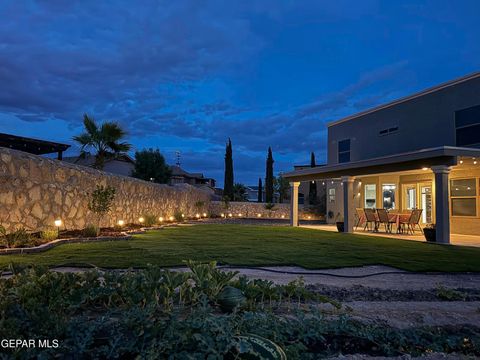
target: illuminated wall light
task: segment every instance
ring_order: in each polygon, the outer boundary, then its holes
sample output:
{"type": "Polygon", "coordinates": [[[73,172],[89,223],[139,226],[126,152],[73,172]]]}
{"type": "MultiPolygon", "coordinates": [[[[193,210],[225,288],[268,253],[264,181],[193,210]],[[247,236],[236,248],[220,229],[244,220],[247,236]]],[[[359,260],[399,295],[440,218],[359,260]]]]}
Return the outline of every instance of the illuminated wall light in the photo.
{"type": "Polygon", "coordinates": [[[360,191],[359,193],[358,191],[357,196],[360,197],[361,195],[360,191]]]}
{"type": "Polygon", "coordinates": [[[122,227],[123,225],[124,227],[124,220],[118,220],[118,225],[122,227]]]}
{"type": "Polygon", "coordinates": [[[137,220],[141,223],[143,223],[145,221],[143,217],[141,217],[137,220]]]}
{"type": "Polygon", "coordinates": [[[427,167],[423,167],[422,169],[423,171],[427,171],[429,169],[427,167]]]}
{"type": "Polygon", "coordinates": [[[158,221],[159,220],[161,222],[165,221],[164,220],[164,218],[163,217],[159,217],[158,221]]]}
{"type": "Polygon", "coordinates": [[[203,213],[203,217],[207,217],[207,213],[203,213]]]}
{"type": "Polygon", "coordinates": [[[284,217],[285,219],[285,215],[281,215],[282,220],[284,217]]]}
{"type": "Polygon", "coordinates": [[[312,184],[316,183],[314,182],[316,181],[311,181],[312,184]]]}
{"type": "Polygon", "coordinates": [[[307,216],[307,220],[308,218],[310,221],[311,217],[312,216],[307,216]]]}
{"type": "Polygon", "coordinates": [[[60,227],[62,224],[62,220],[60,219],[58,219],[54,221],[54,223],[56,227],[60,227]]]}
{"type": "Polygon", "coordinates": [[[240,213],[239,212],[238,217],[242,217],[242,213],[240,213]]]}
{"type": "Polygon", "coordinates": [[[334,184],[334,181],[331,181],[331,184],[334,184]]]}
{"type": "Polygon", "coordinates": [[[257,217],[261,217],[262,216],[259,212],[257,215],[257,217]]]}
{"type": "Polygon", "coordinates": [[[463,160],[460,160],[459,163],[462,164],[463,164],[463,160]]]}
{"type": "Polygon", "coordinates": [[[361,186],[362,184],[361,180],[360,182],[359,180],[358,185],[361,186]]]}
{"type": "Polygon", "coordinates": [[[477,160],[474,160],[473,163],[475,166],[477,164],[477,160]]]}
{"type": "Polygon", "coordinates": [[[322,182],[322,185],[325,186],[325,182],[322,182]]]}

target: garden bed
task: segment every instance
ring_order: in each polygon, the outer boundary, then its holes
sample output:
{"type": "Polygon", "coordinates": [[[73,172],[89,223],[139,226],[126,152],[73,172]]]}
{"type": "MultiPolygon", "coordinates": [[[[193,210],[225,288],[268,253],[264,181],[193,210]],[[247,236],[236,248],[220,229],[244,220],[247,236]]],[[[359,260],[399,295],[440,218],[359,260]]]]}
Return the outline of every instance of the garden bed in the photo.
{"type": "Polygon", "coordinates": [[[300,279],[279,286],[264,280],[236,278],[236,272],[222,272],[212,264],[189,263],[190,272],[172,272],[153,267],[137,271],[88,271],[76,274],[52,272],[41,268],[21,269],[13,267],[14,275],[6,279],[0,279],[0,302],[5,326],[0,327],[0,337],[20,339],[59,339],[59,348],[36,348],[16,349],[15,358],[52,357],[134,358],[139,357],[155,358],[172,357],[243,359],[252,354],[252,347],[244,340],[246,336],[258,336],[273,342],[283,350],[289,359],[324,358],[351,354],[367,356],[420,356],[432,353],[480,356],[480,328],[474,325],[452,324],[437,326],[424,325],[399,328],[358,313],[358,308],[352,313],[348,306],[332,300],[321,293],[309,290],[300,279]],[[225,291],[230,287],[241,293],[229,298],[239,304],[232,312],[222,311],[225,291]]]}

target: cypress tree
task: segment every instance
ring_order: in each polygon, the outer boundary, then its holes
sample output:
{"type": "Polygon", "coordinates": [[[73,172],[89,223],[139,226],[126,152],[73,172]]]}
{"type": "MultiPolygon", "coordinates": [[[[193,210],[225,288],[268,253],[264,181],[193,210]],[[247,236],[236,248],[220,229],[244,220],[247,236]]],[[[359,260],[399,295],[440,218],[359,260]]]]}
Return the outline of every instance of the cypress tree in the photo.
{"type": "Polygon", "coordinates": [[[263,197],[262,186],[262,182],[261,178],[259,178],[258,185],[258,198],[257,202],[259,203],[263,202],[263,197]]]}
{"type": "MultiPolygon", "coordinates": [[[[315,181],[311,181],[310,183],[309,190],[309,203],[310,205],[314,205],[317,204],[317,185],[315,181]]],[[[311,166],[312,168],[316,166],[315,159],[315,155],[313,151],[311,154],[311,166]]]]}
{"type": "Polygon", "coordinates": [[[265,192],[266,202],[269,203],[273,203],[274,189],[273,165],[274,162],[271,147],[269,147],[268,150],[268,154],[266,164],[266,169],[265,188],[265,192]]]}
{"type": "Polygon", "coordinates": [[[224,185],[223,196],[229,199],[227,200],[233,201],[234,195],[234,183],[233,164],[232,145],[230,137],[226,146],[225,159],[225,166],[224,185]]]}

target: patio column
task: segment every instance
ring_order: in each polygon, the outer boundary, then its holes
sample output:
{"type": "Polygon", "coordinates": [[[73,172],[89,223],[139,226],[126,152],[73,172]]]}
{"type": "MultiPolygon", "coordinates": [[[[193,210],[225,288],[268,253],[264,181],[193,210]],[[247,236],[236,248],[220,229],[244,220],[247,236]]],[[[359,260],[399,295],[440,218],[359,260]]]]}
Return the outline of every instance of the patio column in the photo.
{"type": "Polygon", "coordinates": [[[291,189],[291,193],[290,220],[290,225],[293,226],[297,227],[299,225],[298,222],[298,193],[300,182],[290,182],[291,189]]]}
{"type": "Polygon", "coordinates": [[[446,244],[450,243],[450,231],[449,208],[449,175],[451,168],[448,166],[442,165],[440,166],[432,166],[431,168],[434,174],[435,180],[435,208],[436,212],[435,216],[436,230],[436,242],[446,244]]]}
{"type": "Polygon", "coordinates": [[[354,195],[353,186],[355,178],[349,176],[345,176],[341,178],[343,188],[343,192],[344,214],[344,232],[349,233],[354,233],[354,218],[355,214],[354,195]]]}

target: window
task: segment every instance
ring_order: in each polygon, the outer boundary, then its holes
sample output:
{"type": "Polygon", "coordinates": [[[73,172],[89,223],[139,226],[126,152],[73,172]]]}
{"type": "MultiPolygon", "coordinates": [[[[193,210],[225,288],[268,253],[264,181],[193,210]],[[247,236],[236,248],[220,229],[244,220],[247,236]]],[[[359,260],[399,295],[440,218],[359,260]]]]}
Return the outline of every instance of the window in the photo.
{"type": "Polygon", "coordinates": [[[350,139],[346,139],[338,142],[338,162],[341,163],[350,162],[350,149],[351,143],[350,139]]]}
{"type": "Polygon", "coordinates": [[[387,128],[379,131],[379,135],[382,136],[393,134],[397,132],[398,132],[399,128],[398,126],[394,126],[387,128]]]}
{"type": "Polygon", "coordinates": [[[480,105],[461,110],[455,112],[456,141],[456,146],[471,147],[480,147],[480,105]]]}
{"type": "Polygon", "coordinates": [[[364,195],[365,201],[365,208],[376,208],[376,185],[374,184],[366,184],[365,187],[364,191],[365,197],[364,195]]]}
{"type": "Polygon", "coordinates": [[[387,210],[394,209],[395,209],[395,199],[396,185],[392,184],[384,184],[383,186],[382,184],[383,204],[383,208],[387,210]]]}
{"type": "Polygon", "coordinates": [[[408,210],[416,209],[417,207],[417,189],[415,184],[411,185],[406,185],[405,188],[405,203],[404,208],[408,210]]]}
{"type": "Polygon", "coordinates": [[[452,216],[476,216],[477,214],[476,208],[477,202],[477,181],[474,177],[470,179],[452,179],[450,182],[450,186],[451,206],[452,216]]]}
{"type": "Polygon", "coordinates": [[[335,193],[335,188],[330,188],[329,191],[329,201],[330,203],[334,203],[335,201],[336,194],[335,193]]]}

